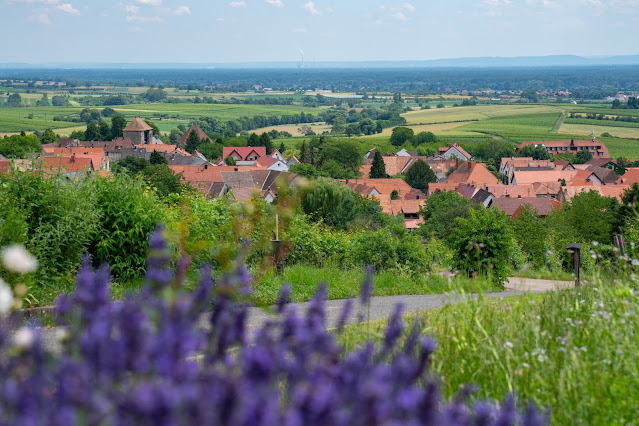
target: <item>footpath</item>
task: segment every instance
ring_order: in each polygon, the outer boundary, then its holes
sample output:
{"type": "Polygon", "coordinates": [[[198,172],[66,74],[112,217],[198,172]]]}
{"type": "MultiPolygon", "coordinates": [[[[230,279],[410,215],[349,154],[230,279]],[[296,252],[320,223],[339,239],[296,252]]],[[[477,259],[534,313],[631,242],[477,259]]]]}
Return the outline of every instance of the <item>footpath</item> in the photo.
{"type": "MultiPolygon", "coordinates": [[[[371,297],[370,308],[361,306],[358,300],[354,300],[353,307],[351,314],[347,321],[348,324],[386,319],[391,316],[397,303],[403,303],[404,309],[404,314],[408,314],[442,307],[447,304],[460,303],[468,297],[477,298],[477,294],[458,295],[454,294],[431,294],[427,295],[409,295],[378,297],[371,297]],[[364,311],[364,315],[359,314],[364,311]]],[[[522,295],[526,293],[540,293],[575,287],[573,282],[543,280],[519,278],[509,278],[503,292],[485,293],[484,298],[501,298],[522,295]]],[[[249,308],[247,327],[250,335],[263,326],[266,322],[275,318],[274,314],[263,308],[249,308]]],[[[337,324],[346,300],[330,300],[325,302],[326,308],[326,321],[327,327],[332,328],[337,324]]],[[[56,328],[41,328],[41,335],[46,347],[54,351],[60,351],[60,346],[56,338],[56,328]]],[[[304,315],[310,304],[309,302],[288,304],[287,309],[293,308],[297,309],[300,315],[304,315]]],[[[200,321],[200,326],[205,329],[208,327],[208,314],[204,314],[200,321]]]]}

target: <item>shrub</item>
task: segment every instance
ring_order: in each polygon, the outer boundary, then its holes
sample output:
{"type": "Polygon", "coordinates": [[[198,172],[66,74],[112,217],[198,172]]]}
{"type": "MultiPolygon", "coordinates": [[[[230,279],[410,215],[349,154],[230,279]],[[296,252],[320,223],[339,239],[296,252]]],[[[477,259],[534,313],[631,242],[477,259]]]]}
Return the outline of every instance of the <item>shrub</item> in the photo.
{"type": "Polygon", "coordinates": [[[502,283],[507,279],[508,265],[508,260],[512,252],[512,247],[514,240],[508,217],[497,209],[475,209],[468,211],[468,218],[457,218],[455,222],[456,226],[452,231],[448,239],[450,247],[456,252],[453,261],[453,266],[471,276],[477,274],[489,274],[498,283],[502,283]]]}
{"type": "Polygon", "coordinates": [[[108,179],[97,178],[92,180],[92,190],[95,194],[95,205],[99,212],[100,217],[98,230],[95,234],[91,245],[90,252],[96,265],[106,262],[111,265],[112,273],[118,277],[126,279],[143,276],[144,270],[144,264],[149,235],[158,224],[162,214],[162,209],[155,193],[148,191],[142,179],[133,179],[126,175],[120,174],[108,179]]]}

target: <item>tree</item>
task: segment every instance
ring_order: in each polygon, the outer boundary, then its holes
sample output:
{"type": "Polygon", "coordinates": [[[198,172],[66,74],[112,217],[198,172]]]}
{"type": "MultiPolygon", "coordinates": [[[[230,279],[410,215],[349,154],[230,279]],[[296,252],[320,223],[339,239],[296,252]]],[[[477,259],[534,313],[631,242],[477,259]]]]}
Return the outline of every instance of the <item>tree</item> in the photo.
{"type": "Polygon", "coordinates": [[[236,163],[235,159],[231,156],[227,156],[224,160],[225,164],[229,166],[235,166],[236,164],[236,163]]]}
{"type": "Polygon", "coordinates": [[[300,155],[299,159],[298,159],[300,163],[308,164],[312,164],[311,163],[310,153],[306,141],[303,141],[300,148],[300,155]]]}
{"type": "Polygon", "coordinates": [[[536,269],[544,267],[547,252],[549,248],[546,244],[549,232],[548,226],[544,222],[537,214],[535,210],[531,209],[529,205],[525,205],[520,215],[512,224],[515,239],[523,252],[536,269]]]}
{"type": "Polygon", "coordinates": [[[322,175],[322,174],[317,168],[310,164],[300,163],[301,164],[296,164],[290,167],[289,170],[291,173],[295,173],[306,178],[313,179],[322,175]]]}
{"type": "Polygon", "coordinates": [[[30,153],[40,152],[42,148],[37,137],[33,135],[14,135],[12,136],[5,136],[4,138],[0,138],[0,154],[8,158],[12,159],[25,158],[30,153]]]}
{"type": "Polygon", "coordinates": [[[531,145],[527,145],[519,150],[518,157],[531,157],[535,160],[548,160],[552,156],[548,152],[545,147],[541,145],[535,146],[531,145]]]}
{"type": "Polygon", "coordinates": [[[108,118],[111,117],[115,116],[117,113],[113,108],[107,107],[108,108],[104,108],[101,112],[102,117],[108,118]]]}
{"type": "Polygon", "coordinates": [[[170,131],[169,140],[170,144],[179,145],[181,136],[184,134],[177,129],[174,129],[170,131]]]}
{"type": "Polygon", "coordinates": [[[301,193],[301,205],[305,213],[309,215],[313,220],[317,221],[321,220],[327,225],[339,228],[346,229],[347,223],[354,219],[356,211],[356,201],[354,192],[348,187],[337,182],[327,179],[318,179],[308,188],[301,193]]]}
{"type": "Polygon", "coordinates": [[[9,95],[6,102],[6,106],[11,107],[22,107],[22,99],[19,93],[16,93],[9,95]]]}
{"type": "Polygon", "coordinates": [[[473,156],[478,159],[485,161],[492,159],[495,165],[501,164],[501,158],[506,157],[511,157],[515,156],[515,150],[513,144],[509,142],[500,140],[488,139],[476,146],[473,152],[473,156]]]}
{"type": "Polygon", "coordinates": [[[57,95],[52,97],[51,102],[53,106],[71,106],[71,104],[69,100],[70,98],[68,95],[66,96],[57,95]]]}
{"type": "Polygon", "coordinates": [[[285,152],[286,148],[284,142],[281,142],[280,146],[279,147],[278,151],[282,154],[285,152]]]}
{"type": "Polygon", "coordinates": [[[429,143],[437,143],[438,141],[436,136],[431,132],[421,132],[419,133],[414,135],[411,139],[411,143],[416,147],[422,144],[429,143]]]}
{"type": "Polygon", "coordinates": [[[147,90],[147,91],[143,96],[145,99],[151,102],[158,102],[166,98],[167,97],[166,92],[162,89],[161,88],[155,89],[152,88],[147,90]]]}
{"type": "Polygon", "coordinates": [[[114,139],[119,137],[123,137],[123,130],[127,125],[126,119],[122,116],[118,114],[111,117],[111,138],[114,139]]]}
{"type": "Polygon", "coordinates": [[[385,178],[387,177],[385,165],[381,153],[378,151],[376,151],[374,157],[372,165],[369,176],[372,179],[385,178]]]}
{"type": "Polygon", "coordinates": [[[101,140],[101,135],[99,126],[95,123],[94,124],[93,122],[88,124],[85,133],[85,140],[90,141],[97,141],[101,140]]]}
{"type": "Polygon", "coordinates": [[[576,163],[579,164],[584,164],[593,159],[593,154],[588,150],[584,150],[577,151],[576,158],[576,163]]]}
{"type": "Polygon", "coordinates": [[[196,131],[191,131],[187,139],[185,149],[188,153],[193,154],[198,148],[201,142],[199,137],[196,131]]]}
{"type": "Polygon", "coordinates": [[[392,134],[390,140],[393,146],[401,146],[407,141],[411,140],[414,135],[414,131],[412,129],[404,127],[396,127],[392,130],[392,134]]]}
{"type": "Polygon", "coordinates": [[[99,127],[100,135],[100,139],[98,140],[104,141],[110,139],[111,133],[111,129],[109,125],[106,121],[102,120],[100,120],[98,127],[99,127]]]}
{"type": "Polygon", "coordinates": [[[419,189],[425,192],[428,190],[428,184],[437,181],[437,178],[434,172],[426,162],[422,160],[418,160],[408,171],[406,174],[406,181],[410,186],[414,188],[419,189]]]}
{"type": "Polygon", "coordinates": [[[448,243],[455,253],[452,260],[454,268],[464,272],[470,277],[476,274],[483,275],[490,275],[495,282],[501,284],[506,280],[509,268],[508,259],[513,247],[514,240],[508,217],[502,212],[497,209],[488,209],[481,208],[470,210],[466,218],[457,218],[448,238],[448,243]]]}
{"type": "Polygon", "coordinates": [[[262,146],[266,147],[266,151],[267,155],[269,155],[273,152],[274,148],[270,136],[265,132],[260,135],[259,139],[260,145],[257,146],[262,146]]]}
{"type": "Polygon", "coordinates": [[[435,236],[440,239],[445,239],[450,233],[455,224],[455,219],[459,217],[467,217],[469,210],[474,207],[468,199],[453,191],[444,191],[444,192],[432,194],[428,199],[426,205],[421,211],[424,221],[419,230],[422,235],[428,238],[435,236]]]}
{"type": "Polygon", "coordinates": [[[159,196],[164,197],[174,193],[178,193],[182,192],[181,174],[176,174],[165,164],[158,164],[154,165],[151,165],[147,167],[142,171],[145,181],[156,189],[159,196]]]}
{"type": "Polygon", "coordinates": [[[101,115],[100,111],[94,109],[84,108],[80,113],[80,118],[83,122],[87,123],[96,122],[100,121],[101,117],[101,115]]]}
{"type": "Polygon", "coordinates": [[[159,152],[154,150],[151,154],[150,157],[149,161],[151,165],[166,164],[168,164],[166,157],[159,152]]]}
{"type": "Polygon", "coordinates": [[[206,158],[210,161],[214,161],[219,158],[223,156],[223,145],[219,143],[215,142],[216,143],[207,143],[200,145],[198,151],[206,158]]]}
{"type": "Polygon", "coordinates": [[[639,208],[639,184],[633,183],[630,188],[624,191],[621,198],[621,202],[617,209],[615,221],[614,232],[616,233],[620,232],[630,219],[638,216],[637,212],[639,208]]]}
{"type": "Polygon", "coordinates": [[[391,193],[390,198],[392,200],[396,200],[399,196],[399,194],[397,190],[393,190],[391,193]]]}
{"type": "Polygon", "coordinates": [[[565,206],[566,213],[568,222],[575,231],[576,235],[580,236],[583,242],[590,242],[595,241],[605,244],[612,242],[612,233],[616,219],[616,212],[617,200],[602,196],[598,193],[594,191],[580,193],[573,198],[571,203],[565,206]]]}
{"type": "Polygon", "coordinates": [[[118,161],[115,166],[115,173],[121,173],[136,174],[142,171],[147,167],[151,165],[149,161],[141,157],[128,156],[118,161]]]}
{"type": "Polygon", "coordinates": [[[51,106],[51,102],[50,101],[47,94],[45,93],[40,100],[39,99],[36,103],[37,106],[51,106]]]}
{"type": "Polygon", "coordinates": [[[253,133],[251,133],[247,141],[247,146],[252,147],[257,147],[262,146],[259,138],[257,134],[253,133]]]}
{"type": "Polygon", "coordinates": [[[54,133],[50,128],[49,128],[44,131],[44,132],[40,139],[40,143],[43,144],[58,143],[59,139],[59,136],[54,133]]]}

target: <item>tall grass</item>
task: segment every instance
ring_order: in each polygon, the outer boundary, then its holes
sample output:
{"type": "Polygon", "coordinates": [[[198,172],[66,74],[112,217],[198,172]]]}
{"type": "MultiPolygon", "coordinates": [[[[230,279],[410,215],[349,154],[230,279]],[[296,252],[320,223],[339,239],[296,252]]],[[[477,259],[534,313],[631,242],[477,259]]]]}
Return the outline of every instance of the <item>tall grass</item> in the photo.
{"type": "MultiPolygon", "coordinates": [[[[439,376],[445,394],[450,397],[458,392],[461,386],[469,383],[477,385],[476,397],[500,397],[514,392],[523,400],[532,400],[551,409],[554,424],[635,424],[639,403],[639,302],[636,282],[625,283],[600,280],[594,284],[571,290],[497,300],[478,299],[421,314],[417,318],[423,321],[423,331],[436,337],[440,348],[434,354],[432,371],[439,376]]],[[[352,326],[343,337],[348,346],[358,345],[369,336],[370,325],[352,326]]],[[[377,323],[373,327],[375,337],[382,324],[377,323]]]]}
{"type": "MultiPolygon", "coordinates": [[[[283,283],[290,283],[292,287],[291,301],[300,302],[310,300],[316,291],[318,283],[323,281],[327,283],[328,299],[343,299],[359,296],[364,278],[364,270],[359,268],[341,268],[337,266],[330,266],[318,267],[299,264],[285,268],[281,275],[274,275],[272,271],[256,281],[252,298],[253,302],[259,306],[271,305],[277,302],[283,283]]],[[[374,276],[373,282],[374,296],[410,295],[444,293],[451,290],[451,285],[448,280],[437,275],[427,274],[412,275],[396,271],[382,271],[374,276]]],[[[462,288],[467,292],[479,292],[498,289],[488,279],[469,280],[460,278],[455,280],[455,286],[462,288]]]]}

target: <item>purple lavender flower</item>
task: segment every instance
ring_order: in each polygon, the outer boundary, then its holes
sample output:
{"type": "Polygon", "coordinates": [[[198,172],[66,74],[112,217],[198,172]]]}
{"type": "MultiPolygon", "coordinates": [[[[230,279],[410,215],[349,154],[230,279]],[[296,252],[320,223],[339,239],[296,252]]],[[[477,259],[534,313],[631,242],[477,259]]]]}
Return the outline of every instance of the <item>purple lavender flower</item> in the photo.
{"type": "Polygon", "coordinates": [[[369,303],[373,293],[373,282],[374,268],[370,265],[366,267],[365,276],[361,291],[361,303],[365,305],[369,303]]]}

